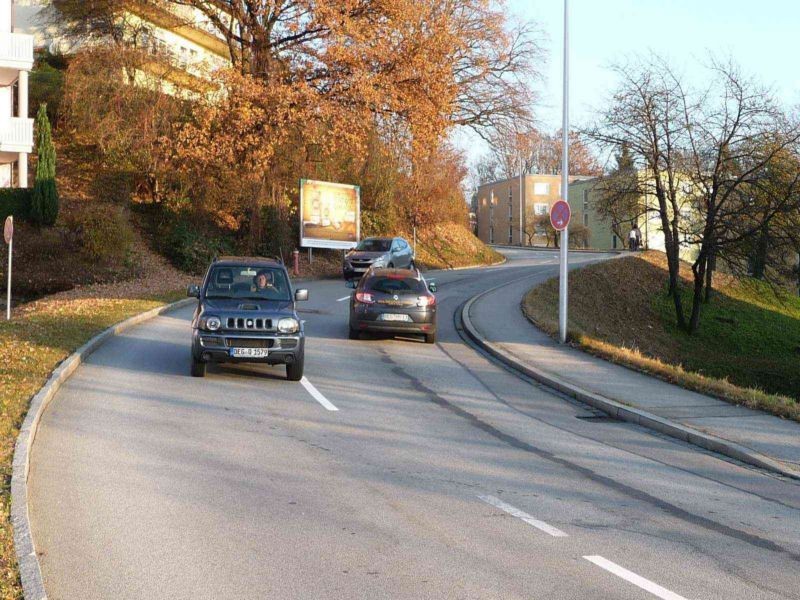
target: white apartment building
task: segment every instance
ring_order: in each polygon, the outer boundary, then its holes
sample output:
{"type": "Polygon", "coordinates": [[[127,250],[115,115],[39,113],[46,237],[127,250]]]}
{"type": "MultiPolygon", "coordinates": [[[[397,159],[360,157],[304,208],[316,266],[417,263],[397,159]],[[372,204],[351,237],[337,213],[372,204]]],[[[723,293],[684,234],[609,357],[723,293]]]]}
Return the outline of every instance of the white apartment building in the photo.
{"type": "Polygon", "coordinates": [[[28,95],[28,77],[34,61],[34,41],[32,36],[17,32],[15,25],[15,2],[11,0],[0,0],[0,187],[28,187],[28,155],[33,151],[33,119],[29,118],[28,95]]]}
{"type": "MultiPolygon", "coordinates": [[[[135,37],[131,42],[155,55],[166,57],[174,68],[166,71],[153,63],[151,71],[147,66],[136,78],[144,85],[151,85],[155,76],[160,90],[166,93],[183,95],[204,92],[210,89],[206,80],[211,71],[231,65],[228,45],[219,32],[203,13],[196,9],[164,2],[160,5],[155,3],[145,7],[130,8],[121,13],[120,19],[135,37]]],[[[34,36],[36,50],[46,49],[51,52],[68,54],[76,50],[81,41],[65,41],[53,26],[46,24],[42,11],[49,4],[49,0],[16,0],[18,21],[21,30],[34,36]]]]}

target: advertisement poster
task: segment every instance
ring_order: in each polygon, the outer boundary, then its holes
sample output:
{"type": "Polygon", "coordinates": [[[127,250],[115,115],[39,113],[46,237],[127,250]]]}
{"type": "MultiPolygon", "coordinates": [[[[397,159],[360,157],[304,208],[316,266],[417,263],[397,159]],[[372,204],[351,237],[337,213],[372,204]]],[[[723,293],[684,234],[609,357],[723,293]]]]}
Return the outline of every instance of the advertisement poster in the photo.
{"type": "Polygon", "coordinates": [[[358,244],[360,233],[360,190],[359,186],[303,179],[300,183],[301,247],[339,249],[350,249],[358,244]]]}

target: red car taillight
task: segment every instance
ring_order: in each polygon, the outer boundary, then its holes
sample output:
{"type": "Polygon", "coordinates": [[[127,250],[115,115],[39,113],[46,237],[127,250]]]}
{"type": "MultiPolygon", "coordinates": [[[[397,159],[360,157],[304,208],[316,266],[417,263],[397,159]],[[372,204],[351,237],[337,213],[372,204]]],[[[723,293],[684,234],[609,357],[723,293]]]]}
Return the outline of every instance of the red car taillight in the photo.
{"type": "Polygon", "coordinates": [[[426,295],[418,298],[417,302],[417,306],[422,307],[430,307],[435,306],[436,302],[435,296],[431,295],[426,295]]]}
{"type": "Polygon", "coordinates": [[[356,301],[360,303],[367,304],[373,304],[375,301],[374,297],[372,294],[364,292],[356,292],[356,301]]]}

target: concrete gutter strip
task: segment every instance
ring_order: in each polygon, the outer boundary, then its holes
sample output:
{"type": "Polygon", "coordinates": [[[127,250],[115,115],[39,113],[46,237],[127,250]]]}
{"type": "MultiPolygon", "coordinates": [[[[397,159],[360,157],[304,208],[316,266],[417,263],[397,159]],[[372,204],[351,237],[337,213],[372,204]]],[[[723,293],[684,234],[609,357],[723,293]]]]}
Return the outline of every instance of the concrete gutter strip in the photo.
{"type": "Polygon", "coordinates": [[[694,445],[789,478],[800,480],[800,471],[791,468],[777,460],[739,444],[702,432],[648,412],[605,397],[582,388],[557,376],[522,362],[508,352],[484,338],[477,330],[470,319],[470,310],[473,304],[483,296],[498,288],[494,288],[473,297],[464,304],[461,311],[461,319],[465,332],[479,347],[508,366],[545,385],[620,420],[633,423],[694,445]]]}
{"type": "Polygon", "coordinates": [[[38,558],[32,536],[29,518],[27,481],[29,473],[31,452],[41,418],[48,405],[60,388],[72,375],[85,359],[110,338],[123,332],[143,322],[168,312],[189,306],[198,301],[196,299],[189,298],[148,311],[130,318],[107,329],[90,340],[67,358],[55,369],[46,383],[32,399],[25,419],[16,440],[11,484],[11,520],[14,533],[14,542],[25,600],[47,600],[38,558]]]}

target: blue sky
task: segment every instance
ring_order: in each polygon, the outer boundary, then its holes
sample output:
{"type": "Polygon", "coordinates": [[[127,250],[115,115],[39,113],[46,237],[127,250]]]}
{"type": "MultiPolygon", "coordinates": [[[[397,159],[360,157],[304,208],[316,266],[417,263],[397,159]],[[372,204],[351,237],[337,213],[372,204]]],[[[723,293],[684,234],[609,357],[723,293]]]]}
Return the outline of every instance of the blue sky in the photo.
{"type": "MultiPolygon", "coordinates": [[[[614,79],[606,67],[636,53],[645,53],[651,50],[665,56],[684,73],[689,82],[701,85],[705,74],[700,62],[707,61],[710,51],[722,58],[731,57],[742,66],[745,73],[756,76],[762,83],[772,86],[780,99],[788,106],[800,105],[800,0],[762,0],[758,2],[739,0],[570,0],[571,74],[571,122],[580,125],[592,116],[591,106],[598,107],[614,86],[614,79]]],[[[560,126],[563,8],[563,0],[507,0],[512,17],[535,21],[548,36],[545,40],[548,62],[544,69],[545,81],[537,85],[543,100],[537,114],[545,128],[554,129],[560,126]]]]}

